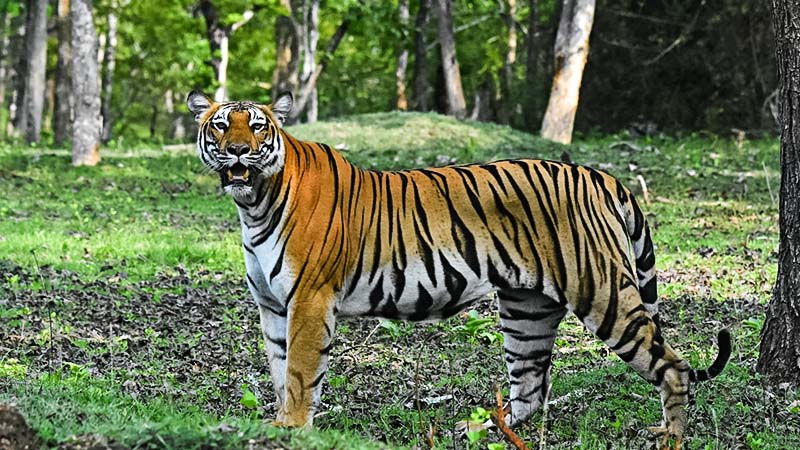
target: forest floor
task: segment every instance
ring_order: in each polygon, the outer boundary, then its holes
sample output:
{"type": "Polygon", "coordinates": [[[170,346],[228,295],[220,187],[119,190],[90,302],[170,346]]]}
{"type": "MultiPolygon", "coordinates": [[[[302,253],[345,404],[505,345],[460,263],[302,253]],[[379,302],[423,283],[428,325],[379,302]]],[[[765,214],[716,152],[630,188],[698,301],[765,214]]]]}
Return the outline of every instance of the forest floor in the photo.
{"type": "MultiPolygon", "coordinates": [[[[16,424],[17,437],[60,448],[363,448],[426,447],[429,433],[438,448],[502,448],[503,437],[493,432],[463,436],[455,424],[494,406],[494,387],[508,388],[494,301],[487,297],[459,316],[437,324],[415,324],[367,319],[340,320],[315,432],[287,431],[267,425],[276,412],[256,313],[245,287],[237,216],[232,202],[219,193],[217,178],[206,173],[189,145],[184,149],[107,150],[101,166],[72,169],[65,151],[0,146],[0,286],[0,404],[0,421],[16,424]],[[36,434],[22,424],[17,409],[36,434]]],[[[719,328],[730,327],[735,341],[734,355],[722,375],[693,389],[685,447],[691,449],[800,449],[800,391],[789,386],[769,387],[754,371],[764,311],[777,272],[779,151],[776,139],[740,141],[714,136],[632,138],[626,134],[584,138],[565,148],[507,128],[420,114],[374,114],[290,128],[296,137],[330,143],[362,167],[389,169],[472,162],[514,157],[565,158],[611,172],[635,191],[653,226],[666,339],[696,367],[708,366],[716,354],[714,339],[719,328]]],[[[517,431],[535,449],[653,449],[655,440],[643,430],[661,420],[658,394],[570,316],[562,325],[557,338],[549,406],[517,431]]],[[[0,426],[0,449],[11,435],[0,426]]]]}

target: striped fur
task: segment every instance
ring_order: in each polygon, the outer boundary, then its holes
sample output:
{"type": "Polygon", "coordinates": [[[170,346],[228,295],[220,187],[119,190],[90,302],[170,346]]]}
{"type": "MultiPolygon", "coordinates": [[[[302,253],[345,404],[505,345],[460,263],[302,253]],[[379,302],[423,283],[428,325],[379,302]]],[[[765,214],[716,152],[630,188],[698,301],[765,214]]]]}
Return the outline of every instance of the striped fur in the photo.
{"type": "Polygon", "coordinates": [[[708,371],[694,371],[663,341],[658,322],[655,259],[649,227],[631,192],[613,177],[593,169],[571,164],[537,160],[511,160],[463,166],[389,172],[362,170],[351,164],[327,145],[299,141],[279,127],[292,99],[282,95],[272,107],[237,102],[216,104],[194,92],[187,102],[201,123],[198,139],[199,157],[212,169],[222,172],[233,159],[226,146],[245,142],[251,150],[237,160],[259,172],[250,186],[230,190],[239,208],[248,285],[258,305],[279,407],[278,421],[289,426],[311,425],[326,367],[337,316],[373,316],[417,321],[450,317],[490,292],[497,291],[510,385],[511,425],[526,421],[542,403],[546,395],[554,338],[559,323],[569,310],[635,370],[660,390],[665,422],[656,432],[681,438],[690,381],[709,379],[721,371],[730,355],[730,338],[725,330],[719,336],[720,354],[708,371]],[[262,135],[252,132],[253,114],[266,117],[267,129],[262,135]],[[212,125],[223,117],[229,122],[221,133],[212,125]]]}

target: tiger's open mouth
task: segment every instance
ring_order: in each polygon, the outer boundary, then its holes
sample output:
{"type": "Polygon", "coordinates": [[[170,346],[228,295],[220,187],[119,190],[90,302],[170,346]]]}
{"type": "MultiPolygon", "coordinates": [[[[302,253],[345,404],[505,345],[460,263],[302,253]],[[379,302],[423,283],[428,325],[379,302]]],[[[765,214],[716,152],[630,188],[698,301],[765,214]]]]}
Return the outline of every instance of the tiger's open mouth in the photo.
{"type": "Polygon", "coordinates": [[[252,186],[252,182],[255,177],[254,171],[241,163],[237,163],[232,166],[224,169],[220,173],[220,175],[223,187],[230,186],[252,186]]]}

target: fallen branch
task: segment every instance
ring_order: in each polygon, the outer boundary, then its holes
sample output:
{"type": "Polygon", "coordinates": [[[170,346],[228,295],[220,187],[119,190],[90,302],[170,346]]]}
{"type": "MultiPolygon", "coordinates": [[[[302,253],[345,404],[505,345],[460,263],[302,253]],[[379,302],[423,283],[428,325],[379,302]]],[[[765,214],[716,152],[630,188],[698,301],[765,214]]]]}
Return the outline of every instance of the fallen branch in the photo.
{"type": "Polygon", "coordinates": [[[492,421],[498,429],[509,441],[518,450],[529,450],[525,443],[515,432],[510,429],[506,423],[505,417],[507,413],[503,406],[503,398],[499,387],[496,387],[495,394],[496,396],[497,408],[490,413],[492,421]]]}

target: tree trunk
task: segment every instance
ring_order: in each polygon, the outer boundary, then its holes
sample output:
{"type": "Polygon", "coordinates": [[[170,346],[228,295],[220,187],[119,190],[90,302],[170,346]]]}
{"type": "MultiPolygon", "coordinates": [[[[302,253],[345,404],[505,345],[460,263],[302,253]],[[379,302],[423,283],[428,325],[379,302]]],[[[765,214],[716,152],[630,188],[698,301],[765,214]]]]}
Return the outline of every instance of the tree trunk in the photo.
{"type": "Polygon", "coordinates": [[[800,95],[800,5],[794,0],[772,0],[774,29],[780,78],[781,140],[780,237],[778,264],[778,274],[771,301],[768,307],[761,338],[760,353],[756,369],[774,383],[788,382],[796,386],[800,385],[800,288],[800,237],[800,191],[796,190],[800,182],[800,95]]]}
{"type": "Polygon", "coordinates": [[[149,138],[154,141],[155,137],[158,123],[158,116],[159,112],[157,104],[153,104],[151,108],[151,112],[149,130],[149,138]]]}
{"type": "MultiPolygon", "coordinates": [[[[302,80],[303,84],[308,83],[316,68],[316,50],[319,38],[319,0],[305,0],[303,3],[303,16],[302,20],[303,28],[303,55],[302,80]]],[[[318,92],[315,86],[311,91],[306,108],[306,118],[308,123],[313,123],[317,121],[318,115],[318,92]]]]}
{"type": "Polygon", "coordinates": [[[71,132],[70,127],[72,119],[72,107],[73,101],[71,85],[71,57],[70,6],[70,0],[58,0],[57,20],[58,54],[55,78],[55,98],[53,124],[54,142],[55,146],[62,146],[69,138],[71,132]]]}
{"type": "Polygon", "coordinates": [[[517,57],[517,44],[516,15],[517,9],[515,0],[501,0],[501,4],[505,1],[504,10],[502,17],[507,30],[507,44],[506,53],[500,79],[501,81],[501,103],[498,116],[500,123],[508,124],[515,108],[514,103],[514,98],[512,94],[513,70],[517,57]]]}
{"type": "MultiPolygon", "coordinates": [[[[5,107],[6,89],[6,85],[9,80],[7,64],[7,56],[9,49],[9,42],[10,44],[9,34],[11,22],[10,21],[10,17],[7,13],[7,7],[3,7],[0,11],[0,30],[4,30],[0,34],[0,110],[5,107]]],[[[2,135],[4,128],[4,123],[0,120],[0,135],[2,135]]]]}
{"type": "MultiPolygon", "coordinates": [[[[224,95],[224,88],[220,83],[220,71],[225,68],[221,67],[222,63],[222,50],[223,40],[227,44],[227,35],[226,31],[222,26],[219,20],[219,15],[211,0],[200,0],[198,4],[198,9],[203,16],[206,24],[206,32],[211,56],[209,62],[214,72],[215,79],[218,84],[214,97],[216,101],[223,101],[219,97],[224,95]]],[[[225,57],[227,57],[227,45],[225,51],[225,57]]]]}
{"type": "Polygon", "coordinates": [[[25,111],[26,102],[25,97],[25,92],[27,85],[27,68],[28,64],[27,51],[27,35],[30,29],[32,0],[26,0],[24,6],[24,15],[19,15],[20,23],[17,35],[18,39],[16,48],[17,52],[15,60],[15,70],[16,74],[15,87],[15,102],[9,106],[14,108],[10,112],[14,117],[12,131],[15,136],[23,134],[27,128],[27,115],[25,111]]]}
{"type": "Polygon", "coordinates": [[[295,105],[289,116],[289,121],[294,122],[305,108],[313,90],[316,88],[316,84],[321,74],[334,54],[345,34],[349,26],[350,18],[346,15],[329,42],[325,52],[320,61],[316,66],[314,71],[306,82],[305,82],[297,96],[295,105]]]}
{"type": "Polygon", "coordinates": [[[72,164],[77,166],[82,165],[96,165],[100,160],[99,148],[102,128],[99,73],[97,59],[97,52],[98,42],[93,20],[91,0],[71,0],[72,44],[72,90],[75,99],[72,142],[72,164]]]}
{"type": "Polygon", "coordinates": [[[447,114],[460,119],[465,117],[466,113],[466,104],[462,86],[459,66],[456,55],[456,46],[453,21],[452,8],[452,0],[437,0],[438,8],[438,26],[442,60],[442,64],[445,80],[445,89],[447,101],[447,114]]]}
{"type": "Polygon", "coordinates": [[[278,16],[276,20],[275,36],[276,42],[276,66],[273,76],[273,87],[272,98],[277,98],[278,95],[284,92],[296,92],[299,85],[299,75],[298,71],[299,55],[299,37],[297,27],[293,19],[289,16],[278,16]]]}
{"type": "Polygon", "coordinates": [[[27,62],[26,71],[26,77],[20,126],[20,131],[24,132],[25,140],[29,143],[40,141],[46,85],[45,73],[46,67],[47,33],[47,0],[29,0],[30,9],[29,20],[27,25],[25,53],[27,62]]]}
{"type": "Polygon", "coordinates": [[[595,7],[595,0],[564,0],[559,26],[554,47],[555,59],[555,69],[549,102],[543,119],[541,135],[547,139],[567,144],[571,142],[575,115],[577,110],[580,89],[583,73],[589,50],[589,39],[593,22],[595,7]]]}
{"type": "Polygon", "coordinates": [[[171,123],[170,137],[175,140],[182,141],[186,136],[186,129],[183,120],[186,115],[181,113],[177,115],[174,108],[175,102],[175,93],[171,90],[167,90],[164,95],[164,109],[171,123]]]}
{"type": "Polygon", "coordinates": [[[10,137],[14,136],[19,128],[17,125],[19,121],[20,104],[25,88],[25,69],[26,65],[25,46],[25,30],[27,21],[26,14],[21,14],[11,21],[13,30],[16,30],[9,40],[9,53],[8,84],[11,89],[10,97],[8,107],[8,120],[6,124],[6,136],[10,137]]]}
{"type": "Polygon", "coordinates": [[[408,62],[408,51],[405,38],[409,20],[409,4],[408,0],[399,0],[398,5],[398,13],[401,32],[401,36],[398,53],[396,70],[395,74],[396,78],[396,106],[398,110],[405,111],[409,108],[406,96],[406,74],[408,62]]]}
{"type": "Polygon", "coordinates": [[[429,96],[431,89],[428,78],[427,49],[427,36],[426,31],[429,20],[431,0],[419,0],[419,8],[415,19],[414,38],[414,57],[413,76],[414,80],[413,99],[413,108],[418,111],[429,111],[429,96]]]}
{"type": "Polygon", "coordinates": [[[115,57],[117,42],[117,34],[118,20],[115,14],[112,12],[107,15],[108,25],[106,43],[103,60],[104,60],[104,71],[102,87],[103,93],[102,111],[103,125],[102,142],[108,142],[111,138],[112,127],[111,112],[111,108],[115,63],[115,57]]]}
{"type": "Polygon", "coordinates": [[[528,18],[528,30],[526,42],[526,61],[525,88],[524,111],[526,128],[533,130],[542,121],[539,117],[540,112],[539,97],[537,94],[539,91],[539,68],[541,59],[540,44],[539,14],[537,0],[528,0],[529,13],[528,18]]]}

